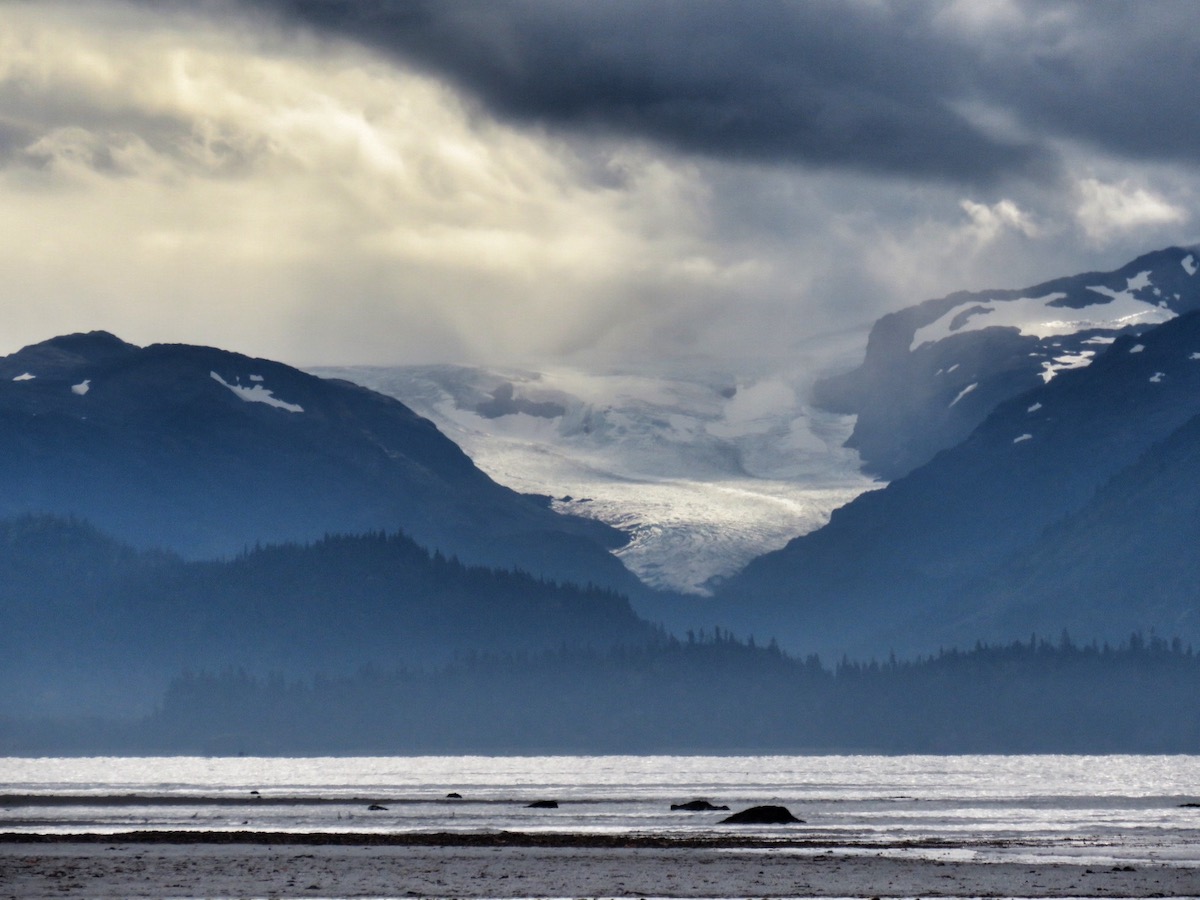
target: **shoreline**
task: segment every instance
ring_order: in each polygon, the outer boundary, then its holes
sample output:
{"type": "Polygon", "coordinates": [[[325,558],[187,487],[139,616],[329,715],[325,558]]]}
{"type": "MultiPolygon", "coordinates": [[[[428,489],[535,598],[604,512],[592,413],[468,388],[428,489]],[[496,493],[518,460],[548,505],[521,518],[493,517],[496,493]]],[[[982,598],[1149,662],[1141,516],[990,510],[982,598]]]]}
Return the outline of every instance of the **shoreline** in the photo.
{"type": "Polygon", "coordinates": [[[843,842],[838,849],[825,849],[822,842],[713,836],[683,838],[555,833],[421,834],[336,833],[322,834],[145,831],[103,835],[0,833],[0,898],[31,900],[76,896],[104,900],[177,897],[472,898],[654,897],[725,898],[748,897],[922,897],[1099,898],[1194,897],[1200,894],[1200,868],[1159,864],[1119,865],[889,856],[883,850],[971,848],[960,842],[932,847],[926,842],[897,842],[857,852],[843,842]]]}
{"type": "Polygon", "coordinates": [[[776,838],[729,834],[677,835],[646,833],[613,834],[606,833],[489,831],[485,832],[295,832],[199,829],[195,830],[140,830],[108,833],[100,832],[62,833],[0,832],[0,844],[80,844],[183,845],[439,847],[491,847],[582,849],[682,849],[812,851],[847,850],[853,851],[944,850],[969,849],[975,846],[994,848],[1012,846],[1004,840],[982,840],[973,843],[933,839],[874,841],[850,841],[825,837],[776,838]]]}

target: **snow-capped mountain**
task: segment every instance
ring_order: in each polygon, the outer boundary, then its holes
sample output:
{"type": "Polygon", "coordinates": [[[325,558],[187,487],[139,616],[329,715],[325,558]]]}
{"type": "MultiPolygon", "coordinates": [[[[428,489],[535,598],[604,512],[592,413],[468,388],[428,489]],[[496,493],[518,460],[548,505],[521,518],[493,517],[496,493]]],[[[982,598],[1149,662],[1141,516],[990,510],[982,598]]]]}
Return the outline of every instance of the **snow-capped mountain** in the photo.
{"type": "Polygon", "coordinates": [[[1076,639],[1120,641],[1136,630],[1200,641],[1199,566],[1194,549],[1200,541],[1200,495],[1195,487],[1200,456],[1200,310],[1137,333],[1124,333],[1102,349],[1090,366],[1064,372],[999,405],[967,439],[908,474],[836,511],[827,526],[759,559],[726,584],[717,602],[728,623],[763,636],[773,635],[793,650],[859,654],[933,652],[948,644],[969,645],[977,639],[1011,641],[1037,631],[1056,636],[1065,626],[1076,639]]]}
{"type": "Polygon", "coordinates": [[[349,383],[318,378],[280,363],[188,344],[136,347],[102,331],[54,338],[0,359],[0,518],[35,512],[79,516],[135,547],[161,547],[192,557],[229,556],[261,542],[310,541],[326,534],[404,530],[422,544],[470,562],[633,592],[645,589],[608,551],[624,543],[625,535],[594,520],[555,514],[544,502],[495,483],[430,422],[396,400],[349,383]]]}
{"type": "Polygon", "coordinates": [[[1174,247],[1144,255],[1113,272],[1062,277],[1027,289],[956,293],[887,315],[873,325],[863,363],[854,370],[817,383],[815,399],[825,408],[859,416],[848,445],[859,450],[868,469],[893,480],[932,458],[935,453],[961,441],[1001,402],[1055,378],[1061,372],[1086,366],[1119,334],[1136,334],[1200,306],[1200,249],[1174,247]]]}
{"type": "Polygon", "coordinates": [[[800,379],[776,378],[741,384],[730,376],[710,373],[673,375],[557,369],[542,372],[447,366],[315,368],[315,374],[344,378],[393,396],[432,420],[496,480],[520,491],[552,496],[554,509],[597,519],[627,531],[632,540],[616,552],[630,569],[653,587],[706,594],[714,582],[735,572],[753,558],[823,524],[832,510],[878,484],[859,473],[857,454],[842,447],[852,422],[846,417],[808,408],[800,379]]]}

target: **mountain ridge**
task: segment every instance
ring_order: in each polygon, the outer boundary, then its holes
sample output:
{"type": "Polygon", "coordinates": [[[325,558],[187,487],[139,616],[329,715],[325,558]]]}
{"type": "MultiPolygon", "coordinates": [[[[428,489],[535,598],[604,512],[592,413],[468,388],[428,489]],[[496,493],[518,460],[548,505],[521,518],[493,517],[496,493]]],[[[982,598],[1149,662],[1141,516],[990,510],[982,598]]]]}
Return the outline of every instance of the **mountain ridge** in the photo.
{"type": "MultiPolygon", "coordinates": [[[[1198,434],[1186,427],[1200,411],[1200,312],[1191,312],[1139,334],[1119,336],[1089,367],[1068,372],[999,405],[967,439],[880,490],[866,494],[834,512],[828,525],[754,561],[723,587],[720,598],[725,623],[778,639],[790,649],[859,653],[930,651],[952,635],[958,642],[981,638],[1012,639],[1029,631],[1014,619],[1009,625],[1017,632],[969,634],[944,628],[947,619],[967,619],[998,599],[977,586],[1021,556],[1035,551],[1043,532],[1082,513],[1094,496],[1131,477],[1139,459],[1178,433],[1181,441],[1198,434]]],[[[1108,596],[1109,609],[1076,618],[1097,633],[1077,635],[1084,639],[1108,635],[1120,620],[1119,636],[1156,625],[1136,618],[1134,596],[1108,596]]],[[[1182,624],[1191,626],[1194,598],[1163,595],[1167,606],[1183,611],[1182,624]]],[[[1106,542],[1103,551],[1113,559],[1129,561],[1119,543],[1106,542]]],[[[1198,536],[1196,524],[1183,517],[1175,520],[1186,533],[1198,536]]]]}
{"type": "Polygon", "coordinates": [[[551,511],[545,499],[522,495],[493,481],[431,423],[395,399],[346,382],[324,380],[281,363],[189,344],[155,344],[141,349],[104,332],[55,337],[0,360],[0,517],[42,512],[80,516],[137,547],[159,546],[196,558],[230,555],[256,543],[315,539],[326,533],[404,528],[422,543],[480,564],[523,568],[540,575],[638,592],[641,584],[608,552],[627,540],[616,528],[551,511]]]}
{"type": "Polygon", "coordinates": [[[953,293],[887,314],[873,324],[862,363],[852,370],[821,379],[814,387],[814,401],[823,408],[859,417],[847,445],[859,451],[869,471],[893,481],[966,438],[1000,402],[1056,377],[1058,373],[1083,366],[1119,334],[1144,330],[1182,313],[1200,308],[1200,247],[1171,247],[1145,254],[1110,272],[1091,272],[1061,277],[1027,288],[953,293]]]}

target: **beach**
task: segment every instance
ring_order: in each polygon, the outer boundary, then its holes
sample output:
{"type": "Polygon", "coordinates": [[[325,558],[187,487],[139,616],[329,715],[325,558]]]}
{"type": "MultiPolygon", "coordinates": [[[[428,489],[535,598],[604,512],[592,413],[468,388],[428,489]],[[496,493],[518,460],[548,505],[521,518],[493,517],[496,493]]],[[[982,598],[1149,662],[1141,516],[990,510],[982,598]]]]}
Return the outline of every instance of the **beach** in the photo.
{"type": "Polygon", "coordinates": [[[0,900],[155,898],[633,898],[1200,897],[1200,757],[674,757],[82,758],[0,758],[0,900]],[[722,822],[727,813],[762,804],[786,806],[802,823],[739,825],[722,822]],[[691,812],[675,805],[703,797],[716,803],[713,809],[691,812]]]}
{"type": "MultiPolygon", "coordinates": [[[[108,898],[293,897],[354,898],[416,897],[507,898],[626,897],[1179,897],[1200,895],[1200,869],[1157,864],[1105,866],[1023,860],[933,858],[929,850],[907,846],[827,849],[806,841],[698,840],[558,834],[439,835],[307,834],[135,832],[123,835],[48,836],[0,834],[0,899],[29,900],[69,897],[108,898]]],[[[955,847],[941,847],[938,854],[953,858],[955,847]]]]}

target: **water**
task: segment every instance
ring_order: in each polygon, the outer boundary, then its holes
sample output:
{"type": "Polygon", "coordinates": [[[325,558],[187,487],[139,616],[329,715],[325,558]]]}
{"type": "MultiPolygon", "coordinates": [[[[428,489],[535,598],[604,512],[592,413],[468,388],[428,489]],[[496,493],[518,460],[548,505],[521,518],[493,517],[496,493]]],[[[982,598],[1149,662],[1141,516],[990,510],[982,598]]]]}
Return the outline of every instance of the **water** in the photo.
{"type": "Polygon", "coordinates": [[[791,852],[851,852],[914,855],[926,858],[1059,860],[1102,865],[1151,861],[1200,867],[1200,809],[1183,805],[1200,801],[1200,756],[718,757],[631,756],[627,757],[128,758],[0,758],[0,832],[111,833],[140,829],[311,832],[559,832],[696,837],[734,835],[788,839],[791,852]],[[670,805],[700,798],[737,810],[757,804],[784,804],[805,825],[745,828],[718,824],[723,813],[670,811],[670,805]],[[558,809],[528,809],[534,800],[557,800],[558,809]]]}

